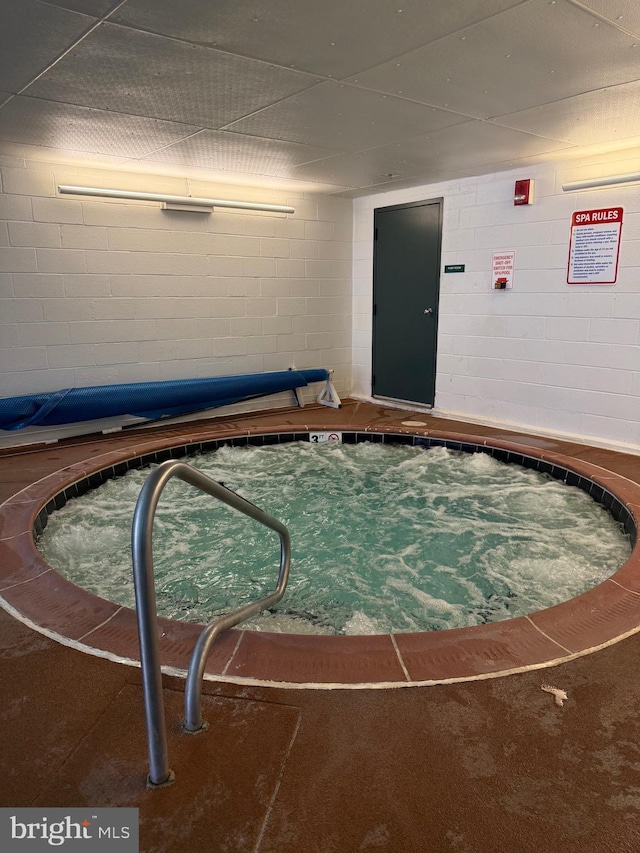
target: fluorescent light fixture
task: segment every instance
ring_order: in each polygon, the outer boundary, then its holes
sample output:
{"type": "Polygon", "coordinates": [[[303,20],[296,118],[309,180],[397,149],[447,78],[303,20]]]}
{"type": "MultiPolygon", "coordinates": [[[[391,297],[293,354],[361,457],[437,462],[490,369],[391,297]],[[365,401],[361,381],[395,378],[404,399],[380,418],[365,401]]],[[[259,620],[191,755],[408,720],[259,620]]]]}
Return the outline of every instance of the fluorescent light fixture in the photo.
{"type": "Polygon", "coordinates": [[[161,202],[164,209],[211,213],[215,207],[263,211],[274,213],[295,213],[295,208],[288,206],[262,203],[184,196],[180,196],[124,190],[64,185],[58,185],[58,191],[63,194],[81,195],[102,198],[114,198],[145,201],[161,202]]]}
{"type": "Polygon", "coordinates": [[[640,172],[597,178],[581,181],[576,181],[565,184],[561,188],[566,192],[585,189],[598,188],[602,188],[625,183],[640,182],[640,172]]]}

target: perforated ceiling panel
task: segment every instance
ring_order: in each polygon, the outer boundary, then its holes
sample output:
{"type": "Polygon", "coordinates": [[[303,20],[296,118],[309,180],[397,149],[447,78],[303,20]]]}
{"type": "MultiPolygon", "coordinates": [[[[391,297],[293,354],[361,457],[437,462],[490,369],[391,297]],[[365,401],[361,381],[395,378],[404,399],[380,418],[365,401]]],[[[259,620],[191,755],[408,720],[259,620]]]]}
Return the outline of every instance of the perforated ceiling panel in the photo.
{"type": "Polygon", "coordinates": [[[276,184],[353,195],[462,175],[489,173],[550,159],[573,158],[629,148],[640,138],[640,0],[273,0],[0,0],[0,149],[23,156],[65,152],[81,152],[109,163],[118,157],[133,172],[144,159],[146,170],[206,175],[249,183],[258,176],[276,184]]]}
{"type": "Polygon", "coordinates": [[[634,79],[640,71],[640,50],[633,47],[635,39],[617,29],[601,24],[590,15],[570,4],[552,3],[546,0],[531,1],[391,62],[353,78],[358,84],[481,118],[485,118],[561,99],[577,93],[612,85],[634,79]],[[589,43],[596,54],[608,57],[605,63],[590,63],[585,55],[589,43]]]}
{"type": "Polygon", "coordinates": [[[459,3],[448,0],[407,0],[399,3],[385,0],[248,0],[130,0],[113,19],[147,30],[215,46],[226,51],[259,58],[288,67],[294,67],[336,78],[340,78],[377,64],[517,4],[523,0],[465,0],[459,3]]]}
{"type": "Polygon", "coordinates": [[[141,117],[124,116],[114,112],[99,111],[68,104],[60,105],[50,102],[19,96],[12,99],[2,110],[3,136],[10,141],[22,141],[35,145],[45,145],[53,148],[116,155],[123,157],[141,157],[159,148],[170,144],[196,131],[196,127],[141,117]]]}
{"type": "Polygon", "coordinates": [[[400,161],[387,156],[365,153],[352,155],[342,154],[319,162],[302,165],[291,170],[291,175],[303,179],[321,180],[331,184],[344,185],[354,181],[353,186],[370,185],[394,179],[424,175],[426,170],[421,166],[400,161]]]}
{"type": "Polygon", "coordinates": [[[334,153],[325,149],[276,140],[261,139],[223,131],[204,130],[196,135],[188,138],[150,156],[153,161],[193,166],[202,169],[218,169],[260,175],[269,175],[288,174],[292,167],[298,164],[317,160],[334,153]]]}
{"type": "Polygon", "coordinates": [[[105,14],[114,7],[117,0],[43,0],[51,5],[99,17],[105,14]]]}
{"type": "Polygon", "coordinates": [[[36,0],[2,0],[0,12],[0,87],[14,93],[26,85],[90,26],[94,23],[95,19],[41,3],[36,0]]]}
{"type": "Polygon", "coordinates": [[[498,118],[500,123],[543,135],[552,134],[574,145],[591,145],[604,142],[619,142],[628,138],[633,145],[640,136],[640,81],[595,92],[591,92],[556,103],[498,118]]]}
{"type": "Polygon", "coordinates": [[[521,157],[547,153],[566,148],[567,144],[520,132],[491,123],[471,121],[462,126],[448,128],[426,135],[402,141],[370,152],[379,156],[396,157],[432,170],[445,166],[455,170],[475,169],[494,162],[513,161],[521,157]]]}
{"type": "Polygon", "coordinates": [[[616,26],[631,33],[640,38],[640,4],[635,0],[582,0],[582,5],[595,12],[616,26]]]}
{"type": "Polygon", "coordinates": [[[260,62],[150,34],[138,32],[106,23],[89,36],[29,89],[29,94],[57,101],[81,104],[107,110],[125,110],[133,114],[184,122],[215,128],[312,85],[315,79],[297,72],[265,65],[260,62]]]}
{"type": "Polygon", "coordinates": [[[396,98],[339,83],[325,82],[307,91],[265,109],[253,116],[235,122],[229,127],[235,131],[266,137],[270,137],[310,144],[315,143],[330,149],[354,152],[400,138],[459,123],[463,120],[460,116],[410,101],[396,98]]]}

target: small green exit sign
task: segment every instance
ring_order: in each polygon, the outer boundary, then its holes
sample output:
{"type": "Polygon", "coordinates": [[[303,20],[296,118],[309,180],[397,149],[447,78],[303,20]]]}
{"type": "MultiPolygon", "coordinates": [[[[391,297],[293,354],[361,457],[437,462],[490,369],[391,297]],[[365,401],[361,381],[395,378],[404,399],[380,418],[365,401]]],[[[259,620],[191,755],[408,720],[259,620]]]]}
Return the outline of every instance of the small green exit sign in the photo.
{"type": "Polygon", "coordinates": [[[445,273],[461,273],[465,272],[465,264],[453,264],[451,265],[445,265],[444,270],[445,273]]]}

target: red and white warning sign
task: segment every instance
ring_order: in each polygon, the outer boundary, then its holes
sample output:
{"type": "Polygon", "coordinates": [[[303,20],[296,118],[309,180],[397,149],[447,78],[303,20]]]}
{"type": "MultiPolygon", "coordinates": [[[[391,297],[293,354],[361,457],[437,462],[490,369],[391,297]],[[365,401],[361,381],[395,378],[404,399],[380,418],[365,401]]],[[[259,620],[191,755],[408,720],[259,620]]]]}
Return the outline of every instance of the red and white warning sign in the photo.
{"type": "Polygon", "coordinates": [[[492,288],[498,290],[512,289],[513,284],[515,257],[515,251],[501,251],[493,254],[492,265],[492,288]]]}
{"type": "Polygon", "coordinates": [[[618,264],[623,216],[623,207],[609,208],[574,212],[572,216],[567,280],[567,284],[614,284],[617,279],[618,264]]]}

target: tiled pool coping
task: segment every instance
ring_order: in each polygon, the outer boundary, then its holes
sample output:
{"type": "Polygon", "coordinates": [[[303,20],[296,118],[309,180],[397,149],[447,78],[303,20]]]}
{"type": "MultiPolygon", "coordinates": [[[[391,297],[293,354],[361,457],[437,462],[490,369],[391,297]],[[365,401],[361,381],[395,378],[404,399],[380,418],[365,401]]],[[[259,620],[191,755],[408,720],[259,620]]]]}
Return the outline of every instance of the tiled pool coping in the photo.
{"type": "MultiPolygon", "coordinates": [[[[487,678],[560,663],[604,647],[640,630],[640,548],[638,543],[621,569],[597,587],[569,601],[531,615],[475,627],[425,633],[364,636],[293,635],[231,630],[218,639],[207,665],[207,679],[314,688],[397,687],[487,678]]],[[[305,437],[311,426],[295,426],[284,422],[238,428],[231,424],[215,424],[208,429],[188,430],[159,437],[136,436],[128,446],[67,466],[20,491],[0,507],[0,594],[7,609],[40,631],[77,648],[127,663],[138,664],[138,642],[135,612],[97,597],[67,582],[44,562],[34,544],[34,532],[41,530],[48,512],[80,493],[135,466],[215,447],[216,443],[271,443],[305,437]]],[[[533,467],[585,489],[610,510],[635,540],[640,501],[640,485],[605,468],[518,441],[400,425],[348,428],[338,420],[323,424],[320,429],[342,431],[346,440],[386,440],[442,444],[461,450],[483,449],[501,460],[533,467]]],[[[197,625],[159,619],[162,663],[168,672],[185,671],[200,629],[197,625]]]]}

